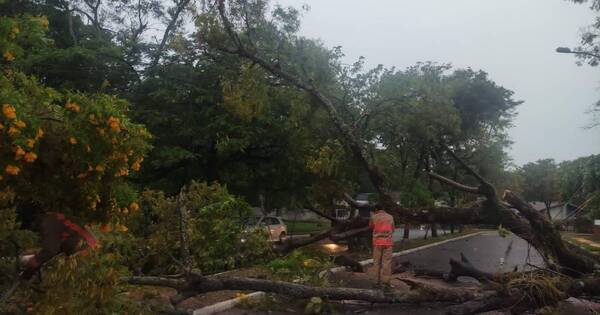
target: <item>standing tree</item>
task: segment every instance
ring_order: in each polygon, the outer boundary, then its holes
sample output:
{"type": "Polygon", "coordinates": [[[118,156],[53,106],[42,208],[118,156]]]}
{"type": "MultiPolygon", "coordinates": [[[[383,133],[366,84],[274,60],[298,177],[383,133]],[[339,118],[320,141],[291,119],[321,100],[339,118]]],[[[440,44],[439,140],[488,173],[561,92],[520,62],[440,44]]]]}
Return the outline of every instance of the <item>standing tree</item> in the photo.
{"type": "Polygon", "coordinates": [[[548,219],[552,219],[550,210],[552,203],[560,199],[560,192],[558,172],[558,168],[553,159],[545,159],[525,164],[520,170],[520,174],[523,178],[523,195],[526,200],[531,202],[536,201],[542,201],[546,207],[548,219]]]}

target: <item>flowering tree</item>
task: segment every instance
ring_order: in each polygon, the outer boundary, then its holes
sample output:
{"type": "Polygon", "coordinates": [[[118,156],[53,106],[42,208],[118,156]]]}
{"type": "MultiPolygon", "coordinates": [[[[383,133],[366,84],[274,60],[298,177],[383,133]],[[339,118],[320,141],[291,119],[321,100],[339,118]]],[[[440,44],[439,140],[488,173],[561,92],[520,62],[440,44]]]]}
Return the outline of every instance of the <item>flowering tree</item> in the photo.
{"type": "Polygon", "coordinates": [[[117,190],[125,190],[124,179],[139,170],[144,157],[149,148],[147,141],[150,136],[144,127],[131,122],[127,117],[128,105],[126,101],[110,95],[81,93],[72,91],[60,91],[46,87],[36,78],[19,72],[18,61],[29,52],[49,47],[44,35],[49,23],[43,16],[0,17],[0,51],[3,57],[0,68],[0,191],[14,191],[16,199],[38,204],[42,210],[60,211],[85,216],[94,212],[100,214],[95,218],[102,219],[109,212],[126,208],[137,209],[134,194],[123,194],[117,190]]]}

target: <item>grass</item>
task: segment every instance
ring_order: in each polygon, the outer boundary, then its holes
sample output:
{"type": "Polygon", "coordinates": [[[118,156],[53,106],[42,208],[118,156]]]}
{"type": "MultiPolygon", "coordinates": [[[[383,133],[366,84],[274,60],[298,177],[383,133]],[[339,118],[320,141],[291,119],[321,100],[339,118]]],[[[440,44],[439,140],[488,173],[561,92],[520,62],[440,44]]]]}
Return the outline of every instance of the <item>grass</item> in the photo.
{"type": "Polygon", "coordinates": [[[595,254],[600,254],[600,239],[591,235],[585,235],[570,233],[562,233],[563,239],[584,249],[595,254]]]}
{"type": "Polygon", "coordinates": [[[329,224],[326,222],[317,221],[295,220],[285,220],[288,230],[288,234],[292,235],[305,234],[309,234],[323,231],[329,228],[329,224]]]}

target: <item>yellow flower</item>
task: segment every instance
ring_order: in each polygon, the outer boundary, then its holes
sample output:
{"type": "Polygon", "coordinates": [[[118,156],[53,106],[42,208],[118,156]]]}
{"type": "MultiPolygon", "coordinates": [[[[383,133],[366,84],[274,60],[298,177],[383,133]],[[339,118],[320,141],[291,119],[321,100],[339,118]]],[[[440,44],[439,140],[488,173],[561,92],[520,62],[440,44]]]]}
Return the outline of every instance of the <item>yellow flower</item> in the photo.
{"type": "Polygon", "coordinates": [[[69,138],[69,143],[73,145],[76,145],[78,143],[76,138],[72,137],[69,138]]]}
{"type": "Polygon", "coordinates": [[[5,172],[11,175],[18,175],[20,172],[20,168],[16,166],[11,165],[7,165],[5,168],[5,172]]]}
{"type": "Polygon", "coordinates": [[[36,154],[32,152],[27,152],[24,157],[25,161],[29,163],[33,163],[37,158],[37,154],[36,154]]]}
{"type": "Polygon", "coordinates": [[[68,109],[74,112],[79,113],[81,110],[80,106],[78,105],[74,102],[68,101],[66,105],[64,106],[68,109]]]}
{"type": "Polygon", "coordinates": [[[9,136],[13,137],[18,136],[21,132],[20,130],[14,127],[10,127],[8,131],[9,136]]]}
{"type": "Polygon", "coordinates": [[[10,62],[14,60],[15,58],[10,51],[5,51],[7,52],[4,52],[3,56],[5,60],[10,62]]]}
{"type": "Polygon", "coordinates": [[[95,168],[96,171],[99,172],[104,172],[105,170],[104,166],[100,165],[97,165],[95,168]]]}
{"type": "Polygon", "coordinates": [[[118,224],[116,228],[116,230],[120,231],[121,232],[127,232],[128,230],[128,229],[125,225],[119,224],[118,224]]]}
{"type": "Polygon", "coordinates": [[[139,171],[141,167],[141,166],[140,162],[137,161],[133,163],[131,167],[133,169],[131,170],[138,171],[139,171]]]}
{"type": "Polygon", "coordinates": [[[129,170],[126,168],[121,168],[116,174],[115,172],[115,177],[125,176],[129,175],[129,170]]]}
{"type": "Polygon", "coordinates": [[[133,202],[129,205],[129,209],[133,212],[137,211],[138,209],[139,211],[139,204],[135,202],[133,202]]]}
{"type": "Polygon", "coordinates": [[[15,160],[19,160],[27,153],[19,146],[18,145],[15,151],[15,160]]]}
{"type": "Polygon", "coordinates": [[[112,116],[110,116],[108,120],[108,124],[112,131],[117,132],[117,133],[121,131],[120,122],[119,118],[116,118],[112,116]]]}
{"type": "Polygon", "coordinates": [[[26,144],[29,148],[33,148],[35,144],[35,140],[30,138],[26,140],[26,144]]]}
{"type": "Polygon", "coordinates": [[[44,134],[44,131],[40,128],[39,128],[36,134],[36,135],[35,139],[37,140],[43,138],[44,134]]]}
{"type": "Polygon", "coordinates": [[[4,116],[9,119],[15,119],[16,117],[16,111],[14,107],[12,105],[8,104],[3,104],[2,109],[4,116]]]}
{"type": "Polygon", "coordinates": [[[17,120],[15,123],[15,126],[20,129],[22,129],[26,127],[26,123],[21,120],[17,120]]]}

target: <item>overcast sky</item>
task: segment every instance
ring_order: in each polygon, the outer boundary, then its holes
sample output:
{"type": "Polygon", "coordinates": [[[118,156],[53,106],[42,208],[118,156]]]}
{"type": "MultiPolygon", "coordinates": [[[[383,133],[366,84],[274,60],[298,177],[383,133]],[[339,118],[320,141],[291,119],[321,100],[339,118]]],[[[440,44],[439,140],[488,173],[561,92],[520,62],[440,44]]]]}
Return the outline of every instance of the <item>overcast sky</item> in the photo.
{"type": "Polygon", "coordinates": [[[380,64],[402,68],[420,61],[448,62],[457,67],[469,67],[486,71],[495,82],[515,92],[515,98],[526,102],[519,107],[515,125],[509,132],[514,143],[510,153],[517,165],[543,158],[553,158],[559,161],[600,153],[600,127],[590,130],[583,129],[591,121],[591,115],[585,113],[595,101],[600,100],[600,67],[577,66],[572,55],[554,53],[557,46],[577,46],[581,27],[591,24],[594,16],[587,6],[574,4],[563,0],[505,0],[499,1],[461,0],[276,0],[279,4],[300,7],[307,3],[311,8],[304,15],[301,33],[307,37],[319,38],[329,47],[342,46],[348,62],[365,55],[369,66],[380,64]]]}

